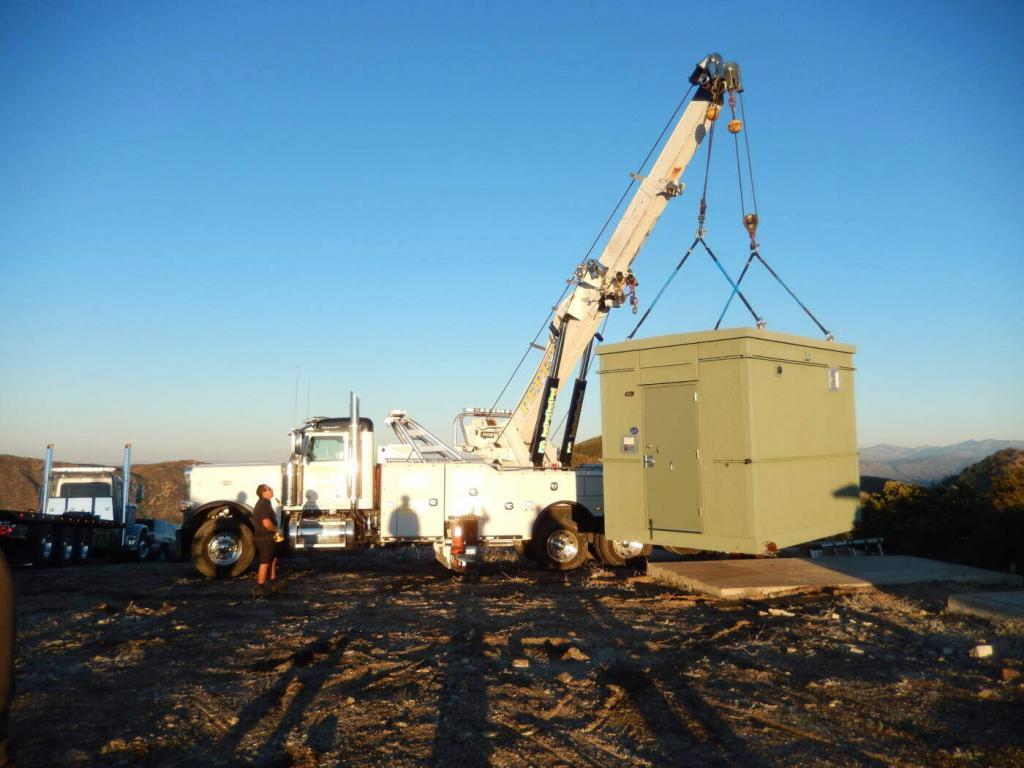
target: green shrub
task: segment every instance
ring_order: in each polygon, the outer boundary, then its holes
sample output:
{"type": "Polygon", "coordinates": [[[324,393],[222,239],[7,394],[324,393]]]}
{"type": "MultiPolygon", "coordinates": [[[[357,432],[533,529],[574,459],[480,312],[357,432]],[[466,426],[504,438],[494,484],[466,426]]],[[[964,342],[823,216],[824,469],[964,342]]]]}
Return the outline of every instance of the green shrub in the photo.
{"type": "Polygon", "coordinates": [[[993,569],[1019,571],[1024,569],[1024,451],[1007,448],[966,469],[958,475],[930,488],[890,481],[879,492],[863,495],[861,520],[857,535],[884,537],[889,551],[930,557],[993,569]]]}

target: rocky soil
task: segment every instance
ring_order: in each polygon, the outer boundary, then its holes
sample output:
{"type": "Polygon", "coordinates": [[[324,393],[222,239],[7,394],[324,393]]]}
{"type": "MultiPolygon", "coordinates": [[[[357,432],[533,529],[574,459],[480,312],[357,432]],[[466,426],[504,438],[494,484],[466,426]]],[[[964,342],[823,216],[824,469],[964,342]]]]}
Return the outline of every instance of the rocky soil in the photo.
{"type": "Polygon", "coordinates": [[[899,592],[817,594],[757,602],[724,602],[681,593],[637,573],[608,571],[594,564],[568,575],[536,571],[519,561],[492,562],[476,577],[455,577],[434,565],[428,550],[404,549],[387,552],[341,553],[286,561],[287,591],[267,600],[251,599],[252,579],[214,582],[197,578],[186,563],[129,565],[102,562],[68,570],[15,568],[19,639],[13,732],[19,765],[174,766],[435,766],[904,765],[1024,765],[1024,627],[946,615],[941,585],[899,592]],[[974,659],[969,652],[983,642],[994,646],[993,656],[974,659]]]}

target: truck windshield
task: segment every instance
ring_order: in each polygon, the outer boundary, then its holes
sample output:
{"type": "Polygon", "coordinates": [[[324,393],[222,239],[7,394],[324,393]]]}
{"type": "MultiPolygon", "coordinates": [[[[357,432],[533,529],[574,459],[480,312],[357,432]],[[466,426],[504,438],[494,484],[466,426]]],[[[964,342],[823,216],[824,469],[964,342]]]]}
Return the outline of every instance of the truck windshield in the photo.
{"type": "Polygon", "coordinates": [[[62,498],[107,498],[112,496],[110,483],[99,481],[82,481],[69,483],[67,482],[61,484],[55,497],[62,498]]]}
{"type": "Polygon", "coordinates": [[[346,459],[346,445],[347,441],[344,436],[315,436],[310,440],[309,461],[340,461],[346,459]]]}

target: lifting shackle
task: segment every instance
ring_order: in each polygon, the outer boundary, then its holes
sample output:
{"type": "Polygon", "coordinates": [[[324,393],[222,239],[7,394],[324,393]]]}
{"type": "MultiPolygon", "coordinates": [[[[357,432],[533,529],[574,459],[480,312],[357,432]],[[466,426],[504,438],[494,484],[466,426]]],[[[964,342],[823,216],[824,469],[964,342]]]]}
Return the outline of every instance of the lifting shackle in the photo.
{"type": "Polygon", "coordinates": [[[729,62],[724,66],[723,77],[725,89],[729,94],[729,104],[733,119],[729,121],[727,126],[730,133],[737,134],[742,130],[743,125],[741,120],[737,119],[735,114],[736,94],[743,92],[740,68],[737,62],[729,62]]]}

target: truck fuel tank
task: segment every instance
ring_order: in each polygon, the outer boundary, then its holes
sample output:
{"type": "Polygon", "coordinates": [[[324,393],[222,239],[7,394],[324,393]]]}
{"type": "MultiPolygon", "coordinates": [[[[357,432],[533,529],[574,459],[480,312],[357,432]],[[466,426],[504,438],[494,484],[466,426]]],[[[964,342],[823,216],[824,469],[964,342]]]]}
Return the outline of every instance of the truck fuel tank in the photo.
{"type": "Polygon", "coordinates": [[[350,519],[346,519],[330,516],[313,517],[302,518],[301,513],[289,521],[288,532],[294,548],[299,549],[328,548],[344,548],[351,545],[355,536],[354,522],[350,519]]]}

